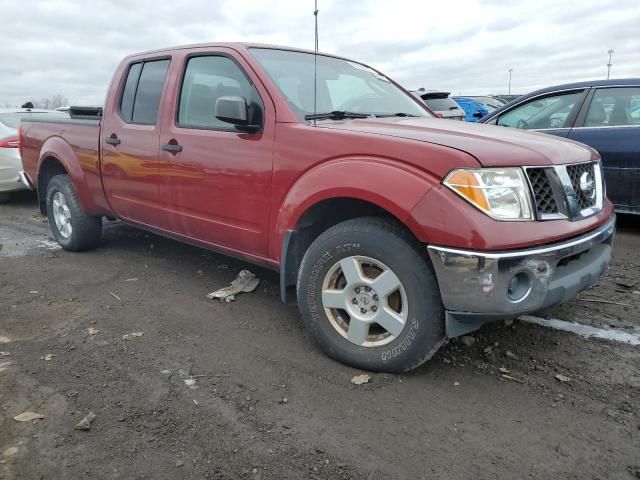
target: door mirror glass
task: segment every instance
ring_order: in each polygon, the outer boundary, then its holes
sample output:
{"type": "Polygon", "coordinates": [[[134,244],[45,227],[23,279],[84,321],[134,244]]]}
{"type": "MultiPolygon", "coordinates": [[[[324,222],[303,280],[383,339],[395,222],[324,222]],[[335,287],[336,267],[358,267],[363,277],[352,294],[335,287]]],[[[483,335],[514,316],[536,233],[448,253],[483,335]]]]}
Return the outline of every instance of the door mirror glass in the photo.
{"type": "Polygon", "coordinates": [[[221,96],[216,99],[215,104],[215,116],[218,120],[235,125],[247,125],[248,121],[247,108],[247,104],[244,98],[237,96],[221,96]]]}

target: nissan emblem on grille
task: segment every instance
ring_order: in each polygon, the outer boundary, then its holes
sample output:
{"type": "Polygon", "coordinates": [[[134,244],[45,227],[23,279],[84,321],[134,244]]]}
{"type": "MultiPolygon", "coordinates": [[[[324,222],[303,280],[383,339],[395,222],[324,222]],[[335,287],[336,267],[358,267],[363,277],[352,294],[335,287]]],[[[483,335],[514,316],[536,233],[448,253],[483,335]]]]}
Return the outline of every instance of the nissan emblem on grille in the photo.
{"type": "Polygon", "coordinates": [[[580,178],[580,189],[582,192],[588,199],[593,200],[596,194],[596,186],[595,181],[592,174],[587,171],[582,174],[580,178]]]}

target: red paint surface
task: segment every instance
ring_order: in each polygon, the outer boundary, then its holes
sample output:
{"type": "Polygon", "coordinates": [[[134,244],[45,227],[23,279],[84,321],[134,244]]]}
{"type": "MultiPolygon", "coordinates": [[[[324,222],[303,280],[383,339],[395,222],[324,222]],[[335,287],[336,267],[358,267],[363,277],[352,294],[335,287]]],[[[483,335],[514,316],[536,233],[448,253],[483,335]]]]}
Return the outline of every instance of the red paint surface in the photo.
{"type": "Polygon", "coordinates": [[[574,236],[603,224],[613,213],[608,200],[602,213],[581,221],[496,222],[441,186],[442,178],[455,167],[549,165],[586,161],[596,158],[596,151],[573,142],[504,128],[427,118],[392,118],[318,122],[316,127],[299,122],[283,97],[251,55],[245,44],[196,45],[127,57],[118,68],[109,90],[101,126],[61,124],[26,123],[23,128],[22,163],[32,179],[36,179],[41,161],[52,156],[62,163],[70,174],[85,210],[90,214],[114,216],[201,245],[216,248],[278,267],[285,230],[294,228],[304,212],[319,201],[337,197],[350,197],[374,203],[405,223],[421,242],[461,248],[499,250],[539,245],[574,236]],[[180,128],[174,121],[178,92],[187,56],[196,53],[221,53],[233,57],[254,83],[264,103],[265,128],[257,134],[180,128]],[[124,124],[116,112],[122,78],[132,60],[171,56],[156,127],[124,124]],[[162,151],[159,145],[172,142],[184,147],[180,153],[162,151]],[[115,133],[122,143],[114,147],[103,140],[115,133]]]}

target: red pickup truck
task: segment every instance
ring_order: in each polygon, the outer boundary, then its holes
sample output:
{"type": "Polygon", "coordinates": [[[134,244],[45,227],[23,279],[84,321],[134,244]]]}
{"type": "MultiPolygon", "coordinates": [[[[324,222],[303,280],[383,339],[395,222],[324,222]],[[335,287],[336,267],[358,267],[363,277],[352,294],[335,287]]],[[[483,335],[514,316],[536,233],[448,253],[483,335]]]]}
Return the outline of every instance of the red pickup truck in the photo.
{"type": "Polygon", "coordinates": [[[298,305],[308,333],[328,355],[353,366],[378,371],[406,371],[429,359],[446,339],[471,331],[487,320],[519,316],[569,299],[599,279],[610,261],[615,220],[611,203],[606,199],[598,152],[583,145],[562,139],[497,127],[439,120],[422,103],[383,74],[357,61],[295,49],[251,44],[224,43],[164,49],[126,57],[113,76],[104,108],[74,108],[69,119],[22,122],[20,138],[24,182],[38,191],[41,210],[47,214],[54,237],[68,251],[86,250],[98,245],[103,217],[114,218],[165,236],[233,255],[280,271],[282,301],[298,305]]]}

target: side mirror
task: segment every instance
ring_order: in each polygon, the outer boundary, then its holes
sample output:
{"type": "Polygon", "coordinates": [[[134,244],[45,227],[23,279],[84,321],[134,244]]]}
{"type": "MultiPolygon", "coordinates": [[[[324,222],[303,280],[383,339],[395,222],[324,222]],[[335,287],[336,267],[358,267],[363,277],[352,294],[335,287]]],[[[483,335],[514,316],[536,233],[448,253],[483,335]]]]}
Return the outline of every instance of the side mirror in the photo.
{"type": "Polygon", "coordinates": [[[219,120],[234,125],[239,131],[252,132],[258,131],[261,127],[260,125],[251,125],[249,122],[248,106],[246,101],[244,98],[237,96],[222,96],[217,98],[215,104],[215,117],[219,120]]]}

